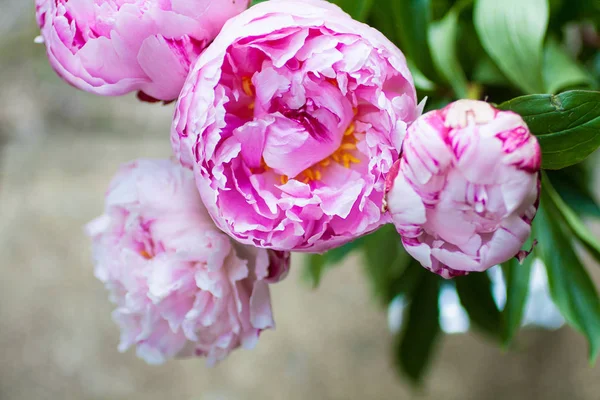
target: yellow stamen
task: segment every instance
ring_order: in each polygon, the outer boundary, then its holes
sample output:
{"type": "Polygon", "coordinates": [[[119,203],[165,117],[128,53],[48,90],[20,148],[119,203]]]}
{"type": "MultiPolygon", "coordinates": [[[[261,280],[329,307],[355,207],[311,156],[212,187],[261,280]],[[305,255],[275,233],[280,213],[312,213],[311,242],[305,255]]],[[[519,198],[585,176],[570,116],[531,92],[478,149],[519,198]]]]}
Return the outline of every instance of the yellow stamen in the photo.
{"type": "Polygon", "coordinates": [[[254,90],[251,78],[247,77],[243,77],[242,80],[242,88],[245,94],[249,96],[254,96],[254,90]]]}
{"type": "Polygon", "coordinates": [[[139,254],[146,259],[150,259],[154,258],[145,250],[141,250],[139,254]]]}
{"type": "Polygon", "coordinates": [[[249,104],[248,107],[250,110],[254,110],[255,106],[255,102],[253,102],[249,104]]]}
{"type": "Polygon", "coordinates": [[[356,163],[354,164],[360,163],[360,159],[359,159],[355,157],[350,154],[347,154],[348,158],[351,163],[356,163]]]}
{"type": "Polygon", "coordinates": [[[344,136],[349,136],[355,133],[355,127],[354,123],[351,123],[349,127],[348,127],[344,133],[344,136]]]}
{"type": "Polygon", "coordinates": [[[343,143],[340,147],[339,149],[344,150],[355,150],[357,148],[356,144],[350,143],[343,143]]]}
{"type": "MultiPolygon", "coordinates": [[[[303,171],[295,177],[296,180],[303,183],[308,184],[313,181],[318,181],[322,179],[323,175],[323,170],[321,169],[328,167],[332,161],[336,162],[346,168],[350,168],[352,164],[357,164],[362,161],[351,153],[356,150],[359,139],[354,135],[355,131],[355,126],[353,122],[347,129],[343,137],[340,147],[329,156],[308,168],[303,171]]],[[[289,181],[289,177],[281,174],[279,177],[281,184],[285,184],[289,181]]],[[[271,168],[265,164],[264,159],[261,159],[261,165],[263,172],[271,170],[271,168]]]]}
{"type": "Polygon", "coordinates": [[[349,156],[348,154],[344,154],[342,158],[344,167],[347,168],[351,167],[350,166],[350,161],[349,156]]]}

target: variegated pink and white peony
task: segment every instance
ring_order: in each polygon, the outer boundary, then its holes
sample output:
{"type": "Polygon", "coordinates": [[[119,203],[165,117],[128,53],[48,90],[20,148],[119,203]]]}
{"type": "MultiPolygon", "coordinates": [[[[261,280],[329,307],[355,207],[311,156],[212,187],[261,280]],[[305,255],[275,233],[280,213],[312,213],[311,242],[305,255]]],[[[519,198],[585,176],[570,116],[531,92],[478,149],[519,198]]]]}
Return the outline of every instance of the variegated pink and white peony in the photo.
{"type": "Polygon", "coordinates": [[[512,112],[500,111],[481,101],[459,100],[440,110],[432,111],[422,116],[408,129],[401,157],[388,176],[388,207],[406,250],[426,268],[446,278],[476,271],[483,271],[516,255],[530,234],[532,221],[537,211],[540,186],[539,175],[541,152],[538,143],[520,116],[512,112]]]}
{"type": "Polygon", "coordinates": [[[173,100],[177,98],[192,63],[200,53],[215,37],[227,19],[247,8],[249,0],[36,0],[36,14],[51,65],[62,78],[77,88],[100,95],[120,95],[139,90],[142,99],[173,100]]]}
{"type": "Polygon", "coordinates": [[[287,273],[289,266],[289,253],[276,252],[238,244],[216,228],[203,206],[199,197],[190,171],[169,160],[138,160],[123,166],[113,180],[107,193],[104,214],[86,226],[93,241],[95,264],[95,275],[109,288],[111,300],[118,305],[112,316],[121,329],[121,352],[135,345],[139,357],[150,363],[161,363],[173,357],[204,356],[211,364],[223,359],[234,349],[240,346],[247,348],[254,347],[262,330],[274,327],[268,284],[281,280],[287,273]]]}
{"type": "Polygon", "coordinates": [[[338,7],[324,0],[271,0],[254,6],[228,21],[215,40],[199,58],[186,81],[177,105],[171,136],[174,151],[183,164],[194,169],[199,190],[208,210],[219,227],[241,242],[271,249],[320,252],[339,246],[390,222],[389,216],[382,211],[386,175],[398,155],[407,127],[419,114],[413,82],[402,52],[379,32],[353,19],[338,7]]]}

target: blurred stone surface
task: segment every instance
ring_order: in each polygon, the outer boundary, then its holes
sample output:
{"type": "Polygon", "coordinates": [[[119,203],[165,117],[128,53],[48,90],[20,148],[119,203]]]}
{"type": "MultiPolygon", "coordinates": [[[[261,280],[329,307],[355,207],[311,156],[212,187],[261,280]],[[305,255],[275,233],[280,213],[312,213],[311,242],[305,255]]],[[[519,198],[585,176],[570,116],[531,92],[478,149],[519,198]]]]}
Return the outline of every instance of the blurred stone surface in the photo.
{"type": "Polygon", "coordinates": [[[46,61],[43,46],[34,44],[35,28],[32,1],[0,0],[0,191],[0,353],[0,400],[181,400],[414,399],[430,400],[598,400],[600,391],[599,368],[590,368],[586,360],[587,350],[584,339],[568,328],[555,332],[523,331],[513,350],[504,353],[480,335],[447,336],[440,343],[423,388],[414,391],[392,368],[392,338],[387,329],[385,314],[371,297],[357,256],[327,274],[318,290],[310,290],[300,280],[301,257],[295,257],[293,270],[289,278],[271,289],[278,330],[264,333],[255,351],[238,351],[212,370],[200,360],[174,361],[158,368],[145,365],[133,352],[117,353],[118,330],[109,317],[112,309],[103,286],[93,277],[88,240],[81,227],[101,212],[105,188],[120,163],[139,157],[168,157],[170,152],[168,135],[173,106],[140,104],[131,96],[120,98],[100,98],[75,90],[56,77],[46,61]]]}

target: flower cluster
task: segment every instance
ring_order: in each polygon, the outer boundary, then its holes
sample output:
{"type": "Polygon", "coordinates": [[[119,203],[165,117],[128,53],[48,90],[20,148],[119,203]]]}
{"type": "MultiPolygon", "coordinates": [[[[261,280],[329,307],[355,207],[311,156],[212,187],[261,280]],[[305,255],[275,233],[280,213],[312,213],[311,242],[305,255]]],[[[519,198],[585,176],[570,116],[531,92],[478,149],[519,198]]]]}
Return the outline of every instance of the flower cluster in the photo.
{"type": "Polygon", "coordinates": [[[287,275],[291,251],[321,253],[342,245],[393,222],[407,251],[426,268],[446,278],[487,269],[520,253],[536,212],[539,189],[540,148],[520,116],[499,111],[483,101],[460,101],[422,116],[413,81],[403,53],[377,30],[357,21],[326,0],[270,0],[248,8],[248,0],[36,0],[36,12],[51,65],[69,84],[100,95],[119,95],[134,91],[144,100],[177,100],[171,132],[174,160],[137,160],[122,167],[109,186],[104,214],[86,226],[93,243],[96,275],[107,287],[116,306],[113,317],[121,329],[121,351],[135,345],[139,356],[152,364],[174,357],[204,356],[213,364],[238,347],[252,348],[263,330],[274,327],[269,287],[287,275]]]}

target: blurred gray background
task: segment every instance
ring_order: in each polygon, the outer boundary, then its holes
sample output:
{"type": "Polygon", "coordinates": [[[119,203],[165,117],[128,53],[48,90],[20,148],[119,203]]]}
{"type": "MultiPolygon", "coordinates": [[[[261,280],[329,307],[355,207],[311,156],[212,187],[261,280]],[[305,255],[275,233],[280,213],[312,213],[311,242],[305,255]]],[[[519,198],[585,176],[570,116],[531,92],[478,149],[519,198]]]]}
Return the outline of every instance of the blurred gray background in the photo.
{"type": "MultiPolygon", "coordinates": [[[[390,399],[477,400],[531,399],[557,400],[600,399],[600,367],[592,368],[587,364],[587,349],[583,338],[567,327],[555,332],[528,330],[521,333],[513,349],[505,353],[479,335],[450,336],[441,340],[425,386],[415,391],[392,369],[392,338],[387,329],[385,312],[372,300],[357,257],[327,274],[320,288],[314,291],[300,280],[301,257],[296,257],[291,277],[271,289],[278,330],[264,333],[255,351],[239,351],[215,368],[207,368],[202,360],[173,361],[161,367],[147,366],[132,353],[117,353],[118,332],[110,317],[111,306],[104,288],[93,276],[88,241],[81,226],[101,212],[105,187],[119,164],[138,157],[169,157],[169,127],[173,106],[141,104],[134,97],[100,98],[76,90],[60,81],[46,61],[43,45],[33,44],[36,31],[31,0],[0,0],[0,253],[1,257],[0,302],[0,400],[74,399],[115,400],[193,399],[202,400],[271,399],[390,399]]],[[[597,265],[591,268],[598,279],[597,265]]]]}

